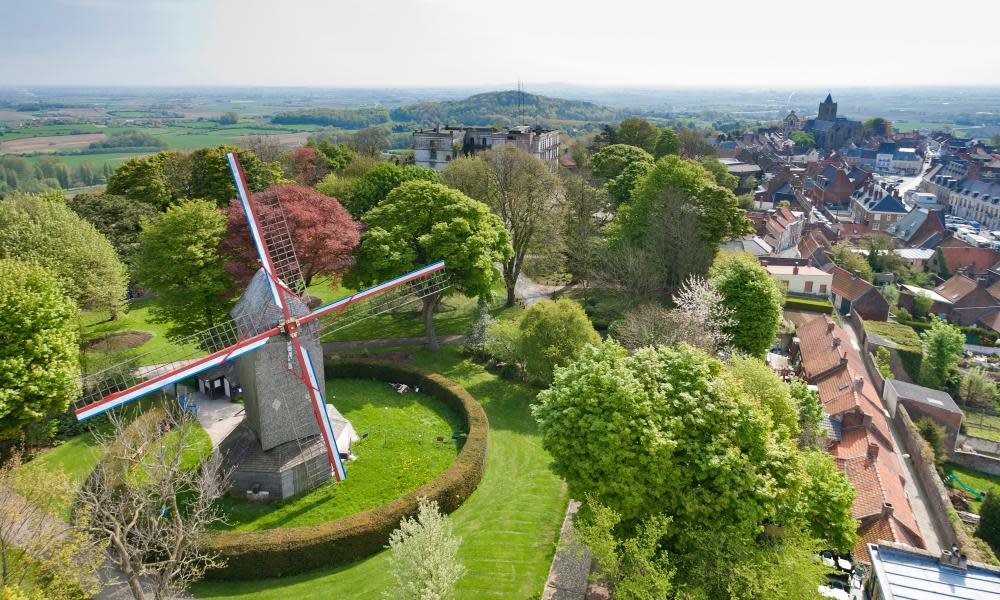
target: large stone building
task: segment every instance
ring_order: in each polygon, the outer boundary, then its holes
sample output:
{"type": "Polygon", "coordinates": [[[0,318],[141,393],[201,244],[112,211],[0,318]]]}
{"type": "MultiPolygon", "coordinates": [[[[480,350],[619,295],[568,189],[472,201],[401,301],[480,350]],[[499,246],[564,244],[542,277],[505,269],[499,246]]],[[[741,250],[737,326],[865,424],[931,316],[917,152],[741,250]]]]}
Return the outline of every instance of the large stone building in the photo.
{"type": "Polygon", "coordinates": [[[505,129],[497,129],[485,127],[436,127],[432,129],[413,131],[413,141],[414,161],[416,165],[443,170],[449,162],[458,156],[471,156],[481,151],[506,145],[512,145],[544,161],[554,169],[560,156],[560,131],[555,129],[546,129],[539,126],[524,125],[505,129]]]}
{"type": "Polygon", "coordinates": [[[801,130],[814,135],[816,146],[828,150],[832,150],[848,146],[852,143],[859,144],[863,138],[863,126],[861,122],[837,116],[837,103],[832,100],[832,96],[828,94],[825,100],[819,104],[819,110],[816,118],[806,120],[801,130]]]}

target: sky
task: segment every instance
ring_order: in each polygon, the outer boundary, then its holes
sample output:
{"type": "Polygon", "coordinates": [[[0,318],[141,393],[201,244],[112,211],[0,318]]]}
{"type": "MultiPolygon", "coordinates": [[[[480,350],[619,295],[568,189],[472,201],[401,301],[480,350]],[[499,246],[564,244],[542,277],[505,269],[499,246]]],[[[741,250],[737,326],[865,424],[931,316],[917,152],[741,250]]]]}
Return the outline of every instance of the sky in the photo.
{"type": "Polygon", "coordinates": [[[1000,2],[985,0],[849,0],[818,2],[811,0],[600,0],[0,0],[0,85],[215,85],[361,87],[497,85],[513,82],[646,87],[807,87],[905,85],[1000,85],[1000,2]]]}

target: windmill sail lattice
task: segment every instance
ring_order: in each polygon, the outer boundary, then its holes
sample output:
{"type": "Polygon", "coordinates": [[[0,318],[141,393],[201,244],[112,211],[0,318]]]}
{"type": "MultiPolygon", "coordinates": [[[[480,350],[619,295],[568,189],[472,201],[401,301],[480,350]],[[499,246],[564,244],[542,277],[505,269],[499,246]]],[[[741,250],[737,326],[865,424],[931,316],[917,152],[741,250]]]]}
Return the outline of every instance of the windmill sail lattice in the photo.
{"type": "MultiPolygon", "coordinates": [[[[322,374],[313,369],[322,367],[321,357],[311,355],[306,345],[321,353],[318,336],[338,331],[364,320],[412,305],[431,295],[444,292],[450,285],[441,261],[307,312],[300,297],[306,290],[283,210],[278,199],[251,199],[244,174],[235,155],[228,154],[239,200],[244,210],[262,267],[257,289],[264,294],[244,295],[233,318],[206,330],[81,379],[83,394],[75,406],[78,419],[86,419],[197,374],[232,360],[246,361],[251,353],[267,347],[260,355],[274,355],[275,343],[287,344],[287,365],[277,372],[291,383],[284,389],[273,390],[266,412],[275,419],[290,419],[291,435],[304,459],[311,455],[321,439],[334,474],[338,480],[346,476],[323,392],[322,374]],[[315,419],[314,424],[307,426],[296,420],[295,413],[309,406],[315,419]]],[[[331,475],[329,470],[324,473],[309,473],[310,486],[331,475]]]]}

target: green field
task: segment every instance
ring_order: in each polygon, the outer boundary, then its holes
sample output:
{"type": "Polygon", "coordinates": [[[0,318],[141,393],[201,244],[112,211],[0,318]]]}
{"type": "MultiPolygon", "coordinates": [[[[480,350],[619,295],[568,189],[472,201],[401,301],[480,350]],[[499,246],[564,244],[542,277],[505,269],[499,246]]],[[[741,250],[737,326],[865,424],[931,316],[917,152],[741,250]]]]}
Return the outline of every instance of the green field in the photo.
{"type": "Polygon", "coordinates": [[[461,418],[438,400],[424,394],[415,393],[399,394],[386,382],[336,378],[326,380],[327,397],[353,425],[362,439],[350,448],[357,459],[346,464],[349,478],[339,483],[329,483],[310,493],[270,506],[229,499],[224,504],[228,529],[247,530],[305,526],[325,522],[373,508],[419,487],[443,472],[454,459],[459,449],[452,436],[461,433],[461,418]]]}
{"type": "Polygon", "coordinates": [[[966,434],[971,436],[1000,442],[1000,416],[971,410],[967,410],[963,424],[966,434]]]}
{"type": "MultiPolygon", "coordinates": [[[[1000,493],[1000,477],[994,476],[959,465],[947,461],[943,466],[946,473],[955,473],[964,484],[977,491],[985,494],[989,489],[993,489],[1000,493]]],[[[969,496],[971,511],[978,514],[983,502],[976,500],[969,496]]]]}
{"type": "MultiPolygon", "coordinates": [[[[458,558],[469,571],[459,582],[457,598],[531,598],[540,595],[547,575],[567,500],[564,484],[550,470],[550,457],[542,448],[536,425],[528,410],[537,390],[501,379],[462,357],[455,347],[446,347],[436,353],[414,348],[414,363],[420,367],[436,371],[464,386],[485,407],[490,423],[488,467],[480,486],[451,517],[457,535],[463,537],[458,558]]],[[[341,598],[354,599],[379,598],[391,581],[387,554],[383,553],[347,566],[320,570],[287,578],[242,582],[203,582],[193,586],[193,593],[200,598],[309,599],[341,598]]]]}

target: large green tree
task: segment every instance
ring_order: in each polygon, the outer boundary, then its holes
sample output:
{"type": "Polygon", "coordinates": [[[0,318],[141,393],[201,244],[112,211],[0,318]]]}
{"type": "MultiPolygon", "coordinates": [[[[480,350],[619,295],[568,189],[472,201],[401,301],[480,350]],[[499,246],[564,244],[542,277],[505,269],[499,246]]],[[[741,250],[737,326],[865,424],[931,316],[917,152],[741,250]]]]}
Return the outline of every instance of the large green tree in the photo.
{"type": "Polygon", "coordinates": [[[517,347],[527,375],[532,381],[543,384],[550,384],[555,368],[564,366],[576,358],[586,345],[600,343],[600,338],[581,306],[568,298],[562,298],[556,301],[546,300],[535,303],[526,310],[519,322],[520,334],[517,347]]]}
{"type": "Polygon", "coordinates": [[[795,497],[801,482],[801,467],[795,444],[785,433],[772,430],[767,413],[743,391],[721,362],[689,346],[644,348],[631,354],[612,340],[598,346],[586,346],[577,360],[556,372],[553,386],[540,394],[533,412],[539,424],[543,445],[553,455],[555,471],[566,480],[572,497],[582,497],[588,493],[632,523],[659,514],[670,516],[674,521],[666,540],[670,548],[687,551],[701,543],[695,532],[731,526],[745,532],[754,531],[795,497]]]}
{"type": "Polygon", "coordinates": [[[75,195],[69,203],[70,208],[78,215],[93,225],[103,235],[108,239],[126,265],[133,266],[139,250],[139,237],[142,219],[152,219],[158,214],[156,209],[148,203],[131,201],[126,197],[107,194],[94,194],[87,193],[75,195]]]}
{"type": "Polygon", "coordinates": [[[637,117],[630,117],[623,120],[618,127],[618,139],[619,143],[625,144],[638,147],[648,152],[652,153],[657,142],[659,134],[659,130],[647,121],[637,117]]]}
{"type": "Polygon", "coordinates": [[[603,240],[600,234],[610,208],[610,200],[605,188],[593,186],[583,174],[563,170],[561,175],[566,205],[563,228],[563,250],[566,267],[577,282],[583,282],[585,287],[597,273],[599,260],[602,254],[603,240]]]}
{"type": "Polygon", "coordinates": [[[515,288],[529,250],[537,254],[558,252],[559,248],[563,208],[560,181],[541,160],[511,145],[507,145],[485,152],[473,159],[460,159],[449,166],[444,176],[447,183],[471,197],[487,204],[502,221],[510,238],[513,251],[512,257],[501,265],[507,294],[507,307],[516,304],[515,288]]]}
{"type": "Polygon", "coordinates": [[[228,206],[230,199],[236,197],[236,191],[226,154],[235,152],[245,175],[251,192],[261,191],[279,182],[281,175],[280,162],[265,163],[256,157],[250,150],[229,145],[221,145],[213,148],[204,148],[196,150],[190,154],[190,188],[186,197],[193,198],[211,199],[220,207],[228,206]]]}
{"type": "Polygon", "coordinates": [[[841,241],[834,245],[830,250],[828,254],[831,261],[836,265],[849,272],[857,274],[867,281],[872,281],[873,277],[873,272],[870,264],[864,256],[857,252],[855,248],[849,243],[845,241],[841,241]]]}
{"type": "Polygon", "coordinates": [[[716,158],[712,157],[704,157],[699,162],[704,168],[712,174],[717,184],[731,191],[735,191],[739,184],[739,177],[730,174],[726,166],[716,158]]]}
{"type": "Polygon", "coordinates": [[[767,364],[757,358],[746,356],[734,356],[730,362],[729,369],[748,396],[764,409],[770,418],[774,428],[783,427],[788,434],[793,436],[798,434],[799,413],[797,400],[792,396],[790,388],[767,364]]]}
{"type": "Polygon", "coordinates": [[[591,171],[594,176],[609,180],[618,176],[626,167],[635,162],[653,162],[652,154],[643,149],[635,146],[624,144],[613,144],[604,147],[591,157],[591,171]]]}
{"type": "MultiPolygon", "coordinates": [[[[378,283],[439,260],[444,260],[453,286],[468,296],[479,296],[490,292],[502,279],[494,264],[509,261],[512,252],[508,235],[502,223],[486,205],[442,184],[418,180],[404,183],[395,189],[377,206],[366,213],[362,219],[367,228],[355,253],[356,265],[344,281],[356,287],[378,283]]],[[[441,293],[425,297],[421,309],[431,349],[438,348],[433,326],[433,313],[440,301],[441,293]]]]}
{"type": "Polygon", "coordinates": [[[75,382],[79,375],[77,330],[75,323],[77,310],[73,302],[64,293],[54,274],[40,266],[16,260],[0,259],[0,438],[14,437],[28,425],[51,414],[64,411],[74,396],[75,382]]]}
{"type": "Polygon", "coordinates": [[[153,220],[144,221],[141,236],[141,251],[136,260],[136,276],[141,286],[156,293],[157,301],[151,310],[155,320],[168,325],[168,335],[175,340],[196,333],[219,323],[226,318],[229,305],[227,294],[232,284],[220,252],[220,245],[227,233],[227,219],[211,200],[189,200],[170,206],[165,213],[153,220]]]}
{"type": "Polygon", "coordinates": [[[440,177],[436,171],[430,168],[412,165],[403,167],[390,163],[379,163],[352,181],[346,198],[339,198],[343,206],[357,219],[361,217],[388,196],[390,192],[406,181],[419,180],[434,182],[440,182],[440,177]]]}
{"type": "Polygon", "coordinates": [[[855,497],[855,491],[849,479],[834,463],[829,454],[822,450],[811,450],[803,453],[805,472],[807,477],[793,510],[796,515],[801,518],[809,533],[815,538],[823,542],[826,548],[842,552],[847,552],[853,549],[857,541],[857,528],[860,523],[850,516],[855,497]]]}
{"type": "Polygon", "coordinates": [[[924,355],[921,371],[921,383],[926,386],[942,390],[954,374],[959,361],[962,356],[965,336],[958,327],[935,317],[930,327],[920,334],[924,355]]]}
{"type": "Polygon", "coordinates": [[[658,159],[668,155],[675,155],[679,153],[680,144],[680,140],[676,132],[670,128],[661,128],[659,132],[653,152],[655,158],[658,159]]]}
{"type": "Polygon", "coordinates": [[[620,174],[607,182],[606,188],[610,197],[615,200],[616,204],[626,203],[630,201],[637,183],[641,181],[653,168],[653,163],[646,161],[636,161],[626,166],[620,174]]]}
{"type": "Polygon", "coordinates": [[[130,158],[117,167],[109,179],[106,189],[107,194],[126,197],[130,200],[144,203],[159,209],[165,208],[172,199],[173,194],[161,164],[156,155],[150,155],[130,158]]]}
{"type": "Polygon", "coordinates": [[[115,317],[123,306],[127,283],[126,271],[110,242],[92,225],[73,212],[61,198],[25,195],[14,195],[0,202],[0,257],[16,258],[45,266],[55,274],[69,297],[82,309],[108,309],[115,317]]]}
{"type": "Polygon", "coordinates": [[[725,253],[720,255],[711,269],[710,278],[715,287],[723,296],[723,304],[733,311],[731,324],[727,330],[732,337],[732,344],[739,351],[761,358],[774,342],[775,336],[781,324],[784,299],[783,291],[762,265],[751,255],[744,253],[725,253]]]}
{"type": "Polygon", "coordinates": [[[986,541],[994,551],[996,553],[1000,553],[1000,494],[993,486],[987,492],[980,510],[980,522],[977,528],[976,535],[986,541]]]}

